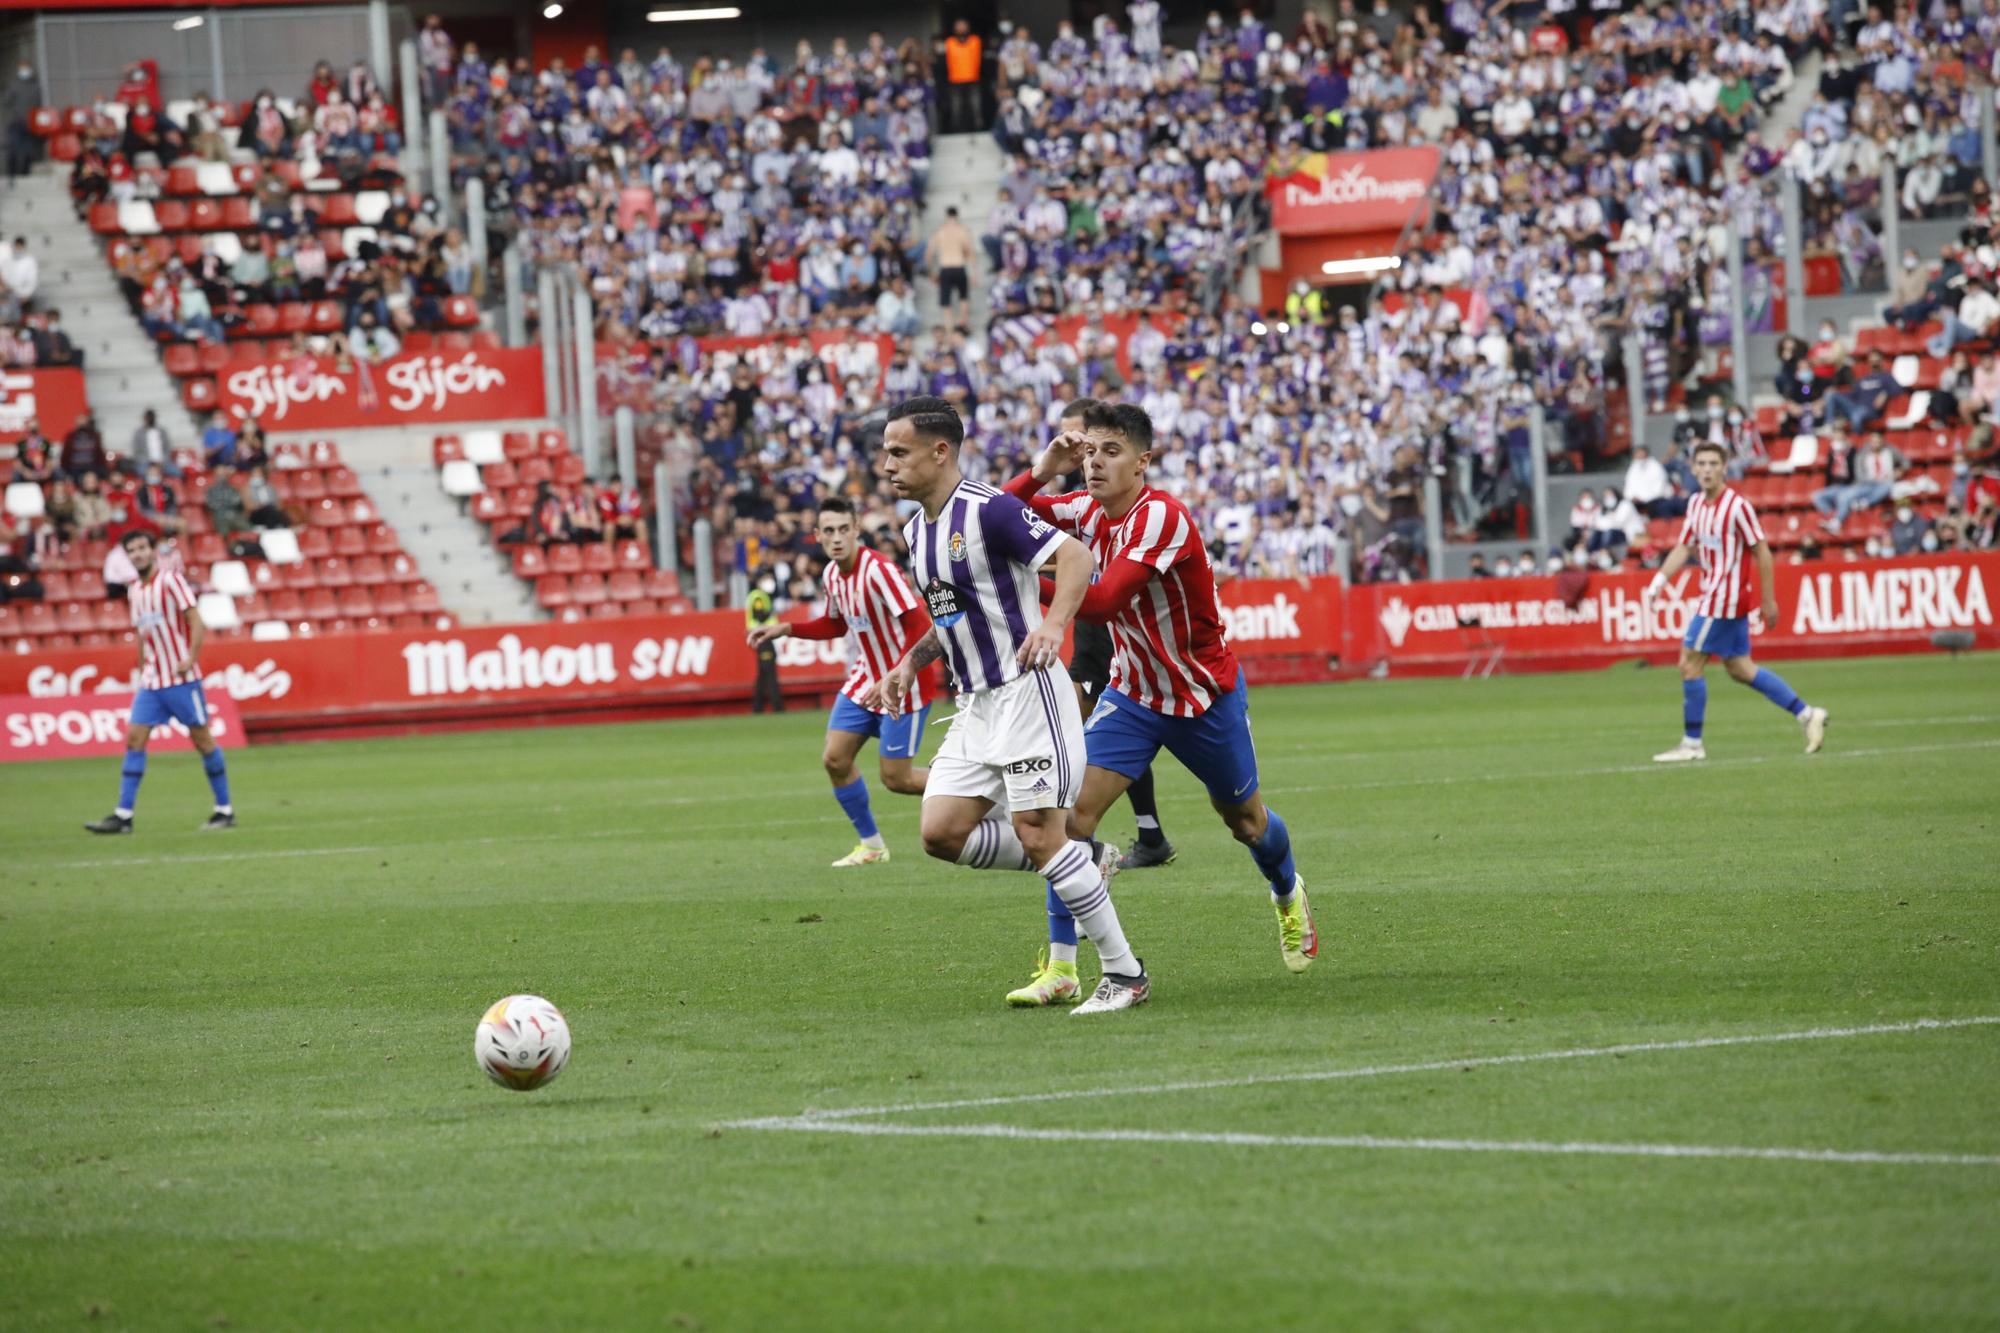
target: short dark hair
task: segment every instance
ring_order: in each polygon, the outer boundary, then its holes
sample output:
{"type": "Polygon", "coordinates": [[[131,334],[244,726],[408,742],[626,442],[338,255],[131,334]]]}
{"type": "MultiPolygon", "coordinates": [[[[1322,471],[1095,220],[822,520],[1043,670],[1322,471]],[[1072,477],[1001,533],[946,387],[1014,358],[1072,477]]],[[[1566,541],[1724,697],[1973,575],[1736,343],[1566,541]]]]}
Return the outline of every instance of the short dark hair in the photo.
{"type": "Polygon", "coordinates": [[[1699,457],[1703,452],[1712,452],[1726,464],[1728,460],[1728,453],[1722,445],[1712,440],[1702,440],[1694,449],[1691,454],[1691,459],[1699,457]]]}
{"type": "Polygon", "coordinates": [[[123,533],[119,543],[121,548],[128,549],[134,540],[143,540],[153,544],[155,540],[154,535],[151,531],[141,528],[136,528],[123,533]]]}
{"type": "Polygon", "coordinates": [[[907,419],[920,437],[933,440],[943,438],[954,451],[962,444],[965,435],[963,422],[955,408],[943,398],[934,396],[919,396],[904,400],[890,409],[884,425],[907,419]]]}
{"type": "Polygon", "coordinates": [[[1059,414],[1058,420],[1083,417],[1092,409],[1101,405],[1101,400],[1090,397],[1080,397],[1070,401],[1064,406],[1059,414]]]}
{"type": "Polygon", "coordinates": [[[1152,450],[1154,442],[1154,427],[1149,414],[1142,407],[1127,403],[1112,404],[1094,403],[1083,414],[1083,423],[1086,430],[1108,430],[1121,435],[1142,452],[1152,450]]]}
{"type": "Polygon", "coordinates": [[[851,517],[856,516],[855,506],[848,500],[840,496],[828,496],[820,500],[816,508],[816,514],[834,513],[847,515],[851,517]]]}

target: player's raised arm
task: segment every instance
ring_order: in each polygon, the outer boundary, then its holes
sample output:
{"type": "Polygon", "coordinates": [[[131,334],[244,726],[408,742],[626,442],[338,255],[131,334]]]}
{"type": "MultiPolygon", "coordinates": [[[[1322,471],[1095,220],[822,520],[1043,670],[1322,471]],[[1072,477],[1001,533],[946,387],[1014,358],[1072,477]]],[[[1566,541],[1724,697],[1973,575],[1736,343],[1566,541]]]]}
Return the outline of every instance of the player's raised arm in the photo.
{"type": "Polygon", "coordinates": [[[1095,561],[1087,547],[1073,537],[1065,537],[1054,553],[1055,574],[1054,590],[1042,623],[1025,636],[1017,653],[1017,663],[1032,669],[1049,666],[1060,661],[1064,632],[1074,618],[1089,587],[1095,561]]]}

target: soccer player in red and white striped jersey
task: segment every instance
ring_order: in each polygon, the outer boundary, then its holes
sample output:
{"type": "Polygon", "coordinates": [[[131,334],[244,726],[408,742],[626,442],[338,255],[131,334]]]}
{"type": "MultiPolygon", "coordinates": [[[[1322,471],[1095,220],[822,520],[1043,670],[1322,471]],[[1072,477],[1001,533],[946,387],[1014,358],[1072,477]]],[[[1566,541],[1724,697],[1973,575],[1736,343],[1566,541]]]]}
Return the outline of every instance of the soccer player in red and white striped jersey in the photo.
{"type": "MultiPolygon", "coordinates": [[[[1227,640],[1206,547],[1189,512],[1176,498],[1145,484],[1154,436],[1150,415],[1136,405],[1096,403],[1085,409],[1082,431],[1057,436],[1026,473],[1006,485],[1042,517],[1085,541],[1093,550],[1098,570],[1077,617],[1111,624],[1115,650],[1110,684],[1085,725],[1088,767],[1071,823],[1074,836],[1090,838],[1109,806],[1164,746],[1205,785],[1212,804],[1237,840],[1245,845],[1270,888],[1279,921],[1282,959],[1292,972],[1305,971],[1317,955],[1318,944],[1302,877],[1297,874],[1285,821],[1261,799],[1244,674],[1227,640]],[[1086,478],[1086,490],[1049,498],[1036,494],[1041,486],[1080,464],[1086,478]]],[[[1029,995],[1039,978],[1017,995],[1029,995]]]]}
{"type": "Polygon", "coordinates": [[[1696,447],[1691,464],[1701,491],[1690,502],[1679,539],[1646,592],[1649,598],[1661,596],[1690,559],[1699,559],[1703,583],[1684,637],[1680,664],[1684,698],[1684,736],[1677,746],[1654,757],[1665,764],[1705,759],[1703,733],[1707,694],[1705,671],[1710,658],[1720,658],[1729,677],[1754,689],[1798,719],[1804,732],[1806,754],[1822,748],[1829,712],[1806,704],[1782,678],[1752,661],[1749,616],[1755,604],[1767,628],[1778,623],[1773,557],[1752,504],[1726,486],[1727,455],[1721,445],[1707,441],[1696,447]]]}
{"type": "Polygon", "coordinates": [[[146,748],[153,728],[174,720],[185,726],[202,760],[216,803],[204,829],[235,827],[223,755],[212,736],[198,659],[207,631],[196,606],[196,597],[180,568],[164,568],[151,533],[139,529],[125,534],[121,544],[139,576],[128,586],[127,595],[138,647],[139,686],[130,714],[118,807],[103,819],[84,826],[98,835],[131,833],[137,792],[146,768],[146,748]]]}
{"type": "Polygon", "coordinates": [[[825,606],[822,616],[798,623],[768,622],[749,634],[754,648],[787,636],[820,641],[848,636],[854,660],[830,716],[822,762],[838,799],[860,839],[853,851],[831,864],[843,868],[889,860],[889,852],[871,813],[867,785],[854,766],[862,744],[870,737],[878,738],[880,779],[889,791],[922,796],[928,771],[915,766],[929,709],[928,682],[920,679],[912,686],[904,711],[895,716],[879,711],[871,703],[876,688],[931,626],[930,616],[896,564],[861,543],[856,513],[848,501],[834,497],[820,503],[815,530],[828,562],[823,574],[825,606]]]}

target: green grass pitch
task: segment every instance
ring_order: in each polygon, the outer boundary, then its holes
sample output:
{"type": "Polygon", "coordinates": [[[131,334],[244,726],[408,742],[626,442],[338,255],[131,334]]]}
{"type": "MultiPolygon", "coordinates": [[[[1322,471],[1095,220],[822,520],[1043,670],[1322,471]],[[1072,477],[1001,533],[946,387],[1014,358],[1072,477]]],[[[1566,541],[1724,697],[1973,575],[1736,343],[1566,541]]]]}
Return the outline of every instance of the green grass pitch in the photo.
{"type": "Polygon", "coordinates": [[[0,982],[10,1041],[0,1115],[0,1328],[212,1328],[1917,1328],[2000,1327],[2000,1024],[1910,1025],[2000,1016],[2000,657],[1790,663],[1787,677],[1834,716],[1828,753],[1807,760],[1795,723],[1714,674],[1707,765],[1661,770],[1647,760],[1677,736],[1680,690],[1668,670],[1266,689],[1252,699],[1266,794],[1288,819],[1325,943],[1316,969],[1286,974],[1265,889],[1180,769],[1159,770],[1178,864],[1118,880],[1120,910],[1157,983],[1148,1008],[1095,1020],[1003,1008],[1043,936],[1041,881],[928,863],[915,841],[917,803],[870,787],[895,860],[864,871],[826,868],[853,843],[817,765],[821,713],[238,749],[229,758],[243,827],[200,835],[208,791],[191,756],[156,757],[131,839],[90,840],[78,828],[116,794],[113,760],[13,767],[0,776],[0,982]],[[472,1063],[471,1032],[485,1005],[515,990],[549,995],[571,1019],[575,1058],[557,1084],[528,1096],[491,1087],[472,1063]],[[1493,1057],[1803,1033],[1817,1036],[1513,1061],[1493,1057]],[[801,1112],[1010,1097],[1012,1101],[800,1121],[801,1112]]]}

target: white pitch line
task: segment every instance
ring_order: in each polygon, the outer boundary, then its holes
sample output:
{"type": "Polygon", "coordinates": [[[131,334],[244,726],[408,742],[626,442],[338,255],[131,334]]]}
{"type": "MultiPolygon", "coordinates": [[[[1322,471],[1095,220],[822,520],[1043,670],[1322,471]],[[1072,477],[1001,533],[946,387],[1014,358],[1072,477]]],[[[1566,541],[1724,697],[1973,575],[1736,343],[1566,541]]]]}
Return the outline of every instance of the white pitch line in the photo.
{"type": "MultiPolygon", "coordinates": [[[[1367,781],[1267,786],[1266,793],[1283,795],[1309,792],[1411,788],[1672,772],[1689,773],[1719,767],[1749,766],[1775,762],[1772,756],[1754,755],[1728,758],[1712,758],[1697,764],[1661,764],[1653,762],[1603,766],[1594,768],[1524,772],[1457,774],[1367,781]]],[[[2000,748],[2000,738],[1924,745],[1827,750],[1815,757],[1815,761],[2000,748]]]]}
{"type": "Polygon", "coordinates": [[[995,1124],[928,1126],[805,1117],[738,1122],[729,1127],[778,1131],[838,1133],[863,1136],[985,1138],[1057,1142],[1099,1142],[1350,1149],[1714,1159],[1743,1159],[1852,1164],[2000,1166],[2000,1155],[1717,1145],[1481,1140],[1433,1138],[1392,1138],[1369,1135],[1321,1136],[1191,1131],[1044,1129],[995,1124]]]}
{"type": "MultiPolygon", "coordinates": [[[[1268,1074],[1134,1086],[1108,1086],[1048,1092],[826,1110],[808,1110],[803,1116],[778,1118],[787,1121],[810,1121],[817,1124],[884,1115],[1249,1087],[1283,1084],[1333,1081],[1669,1051],[1684,1051],[1930,1031],[2000,1024],[2000,1015],[1941,1019],[1929,1018],[1886,1024],[1645,1042],[1399,1064],[1268,1074]]],[[[729,1127],[757,1128],[770,1126],[770,1119],[733,1122],[729,1127]]]]}

